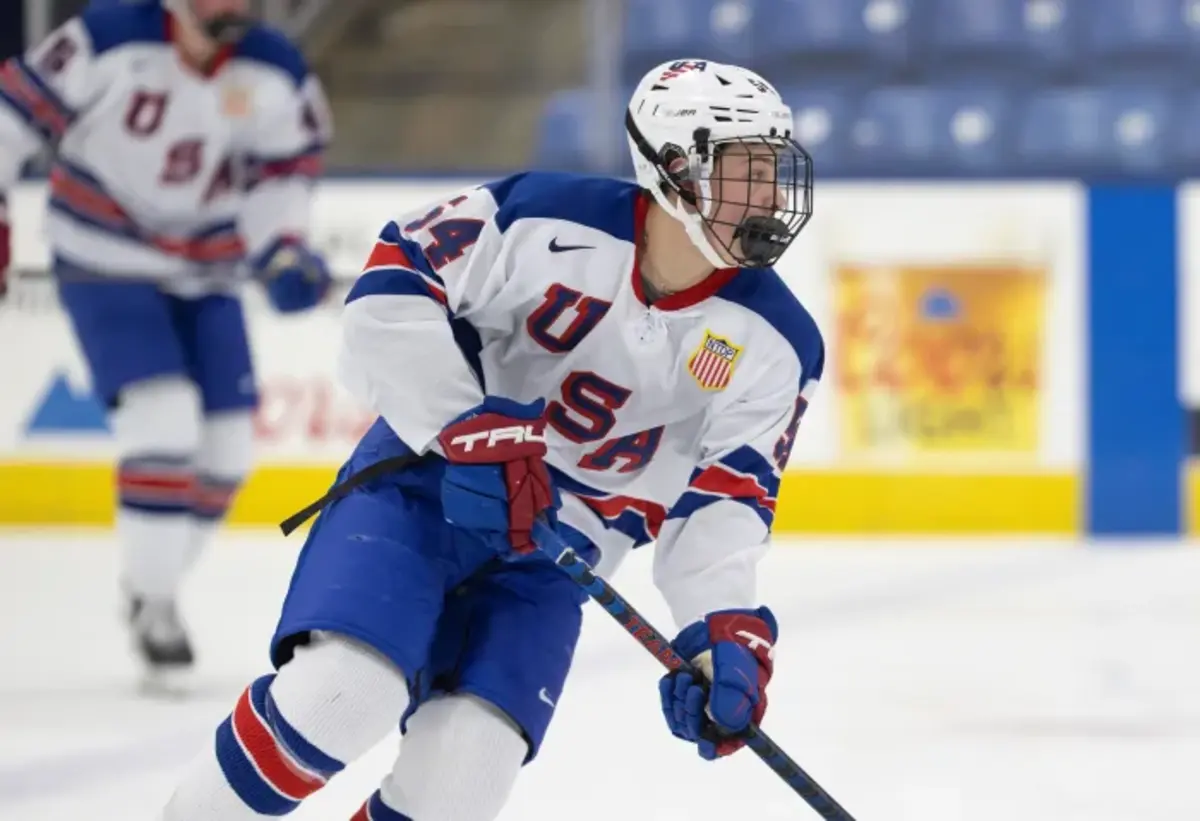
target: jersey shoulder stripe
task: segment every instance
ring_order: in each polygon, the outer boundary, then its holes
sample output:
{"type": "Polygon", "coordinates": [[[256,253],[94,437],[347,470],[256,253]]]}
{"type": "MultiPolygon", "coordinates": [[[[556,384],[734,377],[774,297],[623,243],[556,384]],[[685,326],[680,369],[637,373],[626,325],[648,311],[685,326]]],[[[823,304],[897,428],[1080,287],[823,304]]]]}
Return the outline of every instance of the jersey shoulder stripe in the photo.
{"type": "MultiPolygon", "coordinates": [[[[169,44],[167,12],[157,3],[138,3],[134,4],[111,6],[85,11],[80,18],[92,42],[92,53],[97,56],[119,47],[135,43],[169,44]]],[[[298,48],[282,32],[262,24],[255,24],[243,37],[232,54],[233,58],[257,63],[280,70],[297,87],[301,86],[310,74],[308,63],[298,48]]]]}
{"type": "Polygon", "coordinates": [[[92,42],[93,55],[98,56],[115,48],[134,43],[167,43],[167,22],[166,13],[158,3],[140,3],[106,7],[86,11],[79,17],[92,42]]]}
{"type": "Polygon", "coordinates": [[[254,62],[276,69],[284,73],[298,89],[303,84],[310,74],[308,62],[298,48],[282,32],[264,25],[258,24],[250,29],[239,43],[232,58],[254,62]]]}
{"type": "Polygon", "coordinates": [[[745,269],[718,290],[715,296],[753,313],[766,322],[787,341],[800,362],[802,383],[820,378],[824,367],[825,347],[821,332],[815,320],[775,270],[769,269],[745,269]]]}
{"type": "Polygon", "coordinates": [[[636,184],[612,178],[552,172],[526,172],[485,185],[495,199],[497,207],[495,222],[502,233],[506,233],[513,224],[523,219],[548,219],[574,223],[600,231],[622,241],[634,241],[634,204],[642,192],[636,184]]]}

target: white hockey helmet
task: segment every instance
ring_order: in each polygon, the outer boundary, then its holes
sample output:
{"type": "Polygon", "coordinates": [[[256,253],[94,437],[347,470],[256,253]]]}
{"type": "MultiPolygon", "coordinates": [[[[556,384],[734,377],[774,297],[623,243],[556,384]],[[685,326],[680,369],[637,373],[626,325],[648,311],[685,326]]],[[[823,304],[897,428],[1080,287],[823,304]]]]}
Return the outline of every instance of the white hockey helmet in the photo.
{"type": "Polygon", "coordinates": [[[173,14],[187,19],[195,23],[212,41],[224,45],[232,45],[241,40],[255,22],[252,16],[239,10],[227,9],[218,9],[214,11],[204,11],[205,0],[162,0],[163,7],[173,14]]]}
{"type": "Polygon", "coordinates": [[[775,88],[757,74],[744,68],[696,59],[666,62],[647,73],[634,92],[626,116],[626,129],[638,183],[651,192],[661,206],[684,225],[690,238],[712,265],[723,269],[732,259],[741,267],[764,267],[776,263],[812,215],[812,158],[792,137],[793,115],[775,88]],[[751,180],[714,177],[721,151],[731,145],[771,147],[775,159],[777,196],[774,213],[768,214],[750,204],[751,180]],[[736,221],[718,218],[736,204],[745,206],[736,221]],[[731,241],[723,240],[715,229],[721,225],[734,228],[731,241]],[[742,185],[747,195],[741,202],[729,196],[742,185]],[[720,183],[718,195],[714,196],[714,182],[720,183]]]}

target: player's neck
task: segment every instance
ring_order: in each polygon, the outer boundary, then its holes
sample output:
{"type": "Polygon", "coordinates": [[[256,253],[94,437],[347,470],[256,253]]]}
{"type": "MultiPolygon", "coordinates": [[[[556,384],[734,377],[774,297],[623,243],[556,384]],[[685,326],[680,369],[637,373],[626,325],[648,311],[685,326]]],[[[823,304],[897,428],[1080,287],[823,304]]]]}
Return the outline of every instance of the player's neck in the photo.
{"type": "Polygon", "coordinates": [[[172,33],[177,50],[184,61],[192,68],[203,74],[216,57],[219,50],[219,45],[215,43],[196,27],[178,18],[174,19],[172,33]]]}
{"type": "Polygon", "coordinates": [[[714,267],[694,245],[681,224],[655,203],[649,209],[646,218],[640,265],[643,277],[657,295],[665,295],[685,290],[701,282],[714,272],[714,267]]]}

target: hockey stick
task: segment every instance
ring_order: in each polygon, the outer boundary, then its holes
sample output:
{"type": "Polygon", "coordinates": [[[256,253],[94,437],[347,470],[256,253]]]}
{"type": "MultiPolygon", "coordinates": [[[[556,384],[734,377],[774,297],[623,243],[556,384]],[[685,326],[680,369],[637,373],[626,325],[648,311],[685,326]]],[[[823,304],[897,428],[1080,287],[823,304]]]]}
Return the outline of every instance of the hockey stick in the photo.
{"type": "MultiPolygon", "coordinates": [[[[540,549],[548,555],[614,619],[668,670],[683,670],[702,680],[701,675],[689,662],[677,654],[666,639],[606,581],[594,574],[591,567],[570,548],[547,523],[540,520],[534,524],[533,539],[540,549]]],[[[747,746],[818,813],[825,821],[854,821],[853,817],[756,725],[752,723],[744,735],[747,746]]]]}
{"type": "MultiPolygon", "coordinates": [[[[570,548],[543,519],[534,523],[533,538],[540,550],[545,553],[668,670],[685,670],[699,679],[701,675],[690,663],[675,652],[668,639],[660,633],[613,588],[593,572],[591,567],[570,548]]],[[[826,821],[854,821],[853,817],[773,741],[752,723],[743,735],[746,745],[826,821]]],[[[287,536],[328,504],[345,496],[355,488],[378,477],[416,463],[422,458],[410,454],[384,460],[363,470],[331,488],[327,494],[281,523],[281,531],[287,536]]]]}

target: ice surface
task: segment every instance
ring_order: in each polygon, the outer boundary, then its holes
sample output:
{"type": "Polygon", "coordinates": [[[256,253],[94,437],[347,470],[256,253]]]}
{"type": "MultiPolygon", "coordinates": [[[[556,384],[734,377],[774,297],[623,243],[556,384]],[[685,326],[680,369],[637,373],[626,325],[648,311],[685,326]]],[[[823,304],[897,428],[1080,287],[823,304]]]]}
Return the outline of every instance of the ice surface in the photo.
{"type": "MultiPolygon", "coordinates": [[[[778,613],[782,632],[765,729],[861,821],[1090,821],[1200,819],[1200,550],[1174,543],[1085,546],[996,539],[976,542],[811,541],[778,545],[766,561],[761,593],[778,613]]],[[[190,698],[147,697],[120,628],[115,581],[116,546],[106,534],[4,533],[0,542],[0,820],[75,821],[80,818],[153,819],[185,763],[205,744],[245,684],[266,669],[265,649],[299,542],[265,534],[230,534],[203,559],[185,591],[184,611],[196,635],[200,662],[190,698]]],[[[668,734],[658,713],[655,663],[601,612],[592,608],[574,670],[540,759],[526,770],[503,817],[506,821],[675,821],[816,818],[750,752],[710,765],[668,734]]],[[[295,813],[296,819],[347,819],[389,765],[398,740],[393,736],[295,813]]],[[[648,579],[648,556],[640,555],[612,581],[667,632],[674,629],[648,579]]]]}

